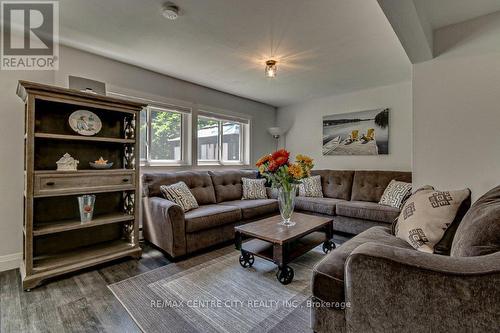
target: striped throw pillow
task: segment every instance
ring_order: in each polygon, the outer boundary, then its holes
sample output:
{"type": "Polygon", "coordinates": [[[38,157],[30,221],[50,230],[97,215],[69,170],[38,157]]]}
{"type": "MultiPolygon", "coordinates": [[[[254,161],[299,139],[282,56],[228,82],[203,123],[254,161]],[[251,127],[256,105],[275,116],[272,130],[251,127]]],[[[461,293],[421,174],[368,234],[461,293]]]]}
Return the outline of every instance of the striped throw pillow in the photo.
{"type": "Polygon", "coordinates": [[[322,186],[321,181],[321,177],[322,176],[318,175],[317,176],[313,176],[302,179],[300,184],[299,185],[299,196],[304,197],[323,197],[322,186]]]}
{"type": "Polygon", "coordinates": [[[182,181],[169,185],[164,185],[160,186],[160,190],[163,195],[165,199],[169,200],[177,204],[186,212],[199,207],[198,203],[186,184],[182,181]]]}
{"type": "Polygon", "coordinates": [[[267,199],[267,195],[265,186],[266,180],[264,179],[258,179],[242,178],[242,200],[248,200],[267,199]]]}
{"type": "Polygon", "coordinates": [[[411,194],[412,184],[410,183],[403,182],[392,180],[391,181],[385,190],[378,204],[389,206],[396,208],[401,209],[405,201],[409,198],[411,194]]]}

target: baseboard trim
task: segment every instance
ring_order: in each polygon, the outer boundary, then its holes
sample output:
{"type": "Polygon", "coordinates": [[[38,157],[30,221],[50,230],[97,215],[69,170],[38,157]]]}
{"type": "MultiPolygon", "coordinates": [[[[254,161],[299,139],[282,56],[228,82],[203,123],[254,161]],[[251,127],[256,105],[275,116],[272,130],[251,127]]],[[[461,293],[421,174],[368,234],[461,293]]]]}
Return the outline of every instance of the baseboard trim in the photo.
{"type": "Polygon", "coordinates": [[[0,256],[0,272],[19,268],[22,258],[22,252],[18,252],[20,253],[9,254],[9,255],[0,256]]]}

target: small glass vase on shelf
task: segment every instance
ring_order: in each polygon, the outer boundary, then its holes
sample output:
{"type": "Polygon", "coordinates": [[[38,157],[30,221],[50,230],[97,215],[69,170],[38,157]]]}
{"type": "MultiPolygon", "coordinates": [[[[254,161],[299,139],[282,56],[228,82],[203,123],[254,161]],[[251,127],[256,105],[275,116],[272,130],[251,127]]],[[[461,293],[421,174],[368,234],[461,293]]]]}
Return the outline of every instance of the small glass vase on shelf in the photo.
{"type": "Polygon", "coordinates": [[[278,200],[280,212],[282,220],[279,224],[290,227],[296,224],[291,220],[294,209],[297,186],[302,179],[310,176],[310,172],[314,165],[312,159],[303,155],[297,155],[294,164],[289,161],[290,153],[283,148],[271,154],[263,156],[257,161],[256,165],[259,169],[259,173],[270,182],[273,188],[277,189],[278,193],[278,200]]]}
{"type": "Polygon", "coordinates": [[[81,223],[84,223],[92,221],[94,210],[95,198],[97,197],[94,195],[83,195],[78,197],[77,196],[79,206],[80,216],[81,223]]]}

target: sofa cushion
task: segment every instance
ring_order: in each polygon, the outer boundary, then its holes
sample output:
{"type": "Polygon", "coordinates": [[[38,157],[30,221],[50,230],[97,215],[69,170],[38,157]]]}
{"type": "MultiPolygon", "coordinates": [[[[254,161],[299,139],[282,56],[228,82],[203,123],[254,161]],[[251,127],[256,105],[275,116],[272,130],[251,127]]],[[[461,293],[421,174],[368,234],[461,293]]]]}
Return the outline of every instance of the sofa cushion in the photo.
{"type": "Polygon", "coordinates": [[[212,179],[215,191],[216,201],[218,203],[225,201],[239,200],[243,197],[242,184],[242,177],[249,178],[256,178],[258,172],[250,170],[227,170],[223,171],[208,171],[212,179]]]}
{"type": "Polygon", "coordinates": [[[336,205],[341,202],[344,202],[345,200],[330,198],[301,197],[296,197],[295,204],[295,208],[298,210],[312,212],[320,214],[331,215],[335,215],[336,205]]]}
{"type": "MultiPolygon", "coordinates": [[[[453,240],[457,229],[465,215],[471,207],[471,196],[469,195],[462,203],[459,208],[454,220],[451,224],[446,230],[442,238],[434,247],[434,253],[442,255],[450,255],[453,240]]],[[[421,190],[434,190],[434,186],[426,185],[419,188],[413,193],[415,193],[421,190]]],[[[396,219],[393,223],[391,229],[394,236],[396,233],[395,231],[398,220],[396,219]]]]}
{"type": "Polygon", "coordinates": [[[236,207],[211,204],[213,205],[205,205],[185,213],[186,231],[189,233],[221,226],[226,224],[238,222],[242,218],[241,210],[236,207]]]}
{"type": "Polygon", "coordinates": [[[308,177],[301,180],[301,182],[298,187],[299,191],[299,196],[304,197],[324,197],[322,190],[321,177],[320,175],[316,175],[314,176],[308,177]]]}
{"type": "Polygon", "coordinates": [[[336,214],[342,216],[351,217],[360,219],[391,223],[399,216],[400,210],[396,208],[388,206],[381,205],[377,203],[373,202],[357,201],[345,201],[337,204],[336,209],[336,214]]]}
{"type": "Polygon", "coordinates": [[[324,197],[335,198],[337,199],[350,200],[352,187],[353,183],[354,171],[332,170],[314,170],[310,173],[313,175],[321,175],[322,188],[324,197]]]}
{"type": "Polygon", "coordinates": [[[341,216],[336,215],[333,219],[333,228],[334,232],[339,232],[347,234],[355,235],[359,234],[364,231],[373,227],[378,226],[388,227],[387,222],[382,222],[367,220],[360,219],[351,217],[341,216]]]}
{"type": "Polygon", "coordinates": [[[410,183],[412,182],[411,172],[385,171],[355,171],[354,175],[352,191],[351,200],[356,201],[360,201],[379,202],[385,189],[392,180],[400,181],[410,183]]]}
{"type": "Polygon", "coordinates": [[[452,224],[463,201],[467,199],[470,195],[470,190],[468,189],[453,191],[438,191],[431,189],[417,190],[406,202],[403,207],[397,223],[395,227],[395,233],[397,237],[406,241],[419,251],[430,253],[434,253],[434,247],[442,238],[447,228],[452,224]]]}
{"type": "Polygon", "coordinates": [[[480,256],[500,251],[500,185],[485,194],[474,203],[461,222],[456,231],[451,250],[451,256],[460,257],[480,256]]]}
{"type": "Polygon", "coordinates": [[[216,203],[215,193],[211,178],[208,172],[179,171],[181,172],[159,173],[145,173],[143,176],[145,195],[149,197],[162,197],[160,186],[165,185],[170,185],[182,181],[187,185],[199,205],[204,205],[216,203]]]}
{"type": "Polygon", "coordinates": [[[268,199],[265,184],[267,179],[254,179],[242,177],[242,200],[247,200],[268,199]]]}
{"type": "Polygon", "coordinates": [[[379,204],[385,205],[401,209],[405,201],[411,196],[412,184],[410,183],[403,182],[392,180],[391,181],[384,191],[382,196],[379,202],[379,204]]]}
{"type": "Polygon", "coordinates": [[[471,207],[471,196],[470,196],[464,200],[460,206],[454,220],[451,224],[446,230],[442,238],[434,247],[434,253],[444,255],[450,255],[452,245],[455,234],[457,229],[465,215],[471,207]]]}
{"type": "Polygon", "coordinates": [[[398,247],[398,248],[413,249],[408,243],[392,235],[389,228],[381,227],[374,227],[365,231],[344,243],[339,247],[335,249],[316,265],[313,270],[312,285],[312,292],[315,297],[327,302],[341,302],[345,300],[344,289],[344,271],[345,263],[349,255],[360,245],[370,242],[398,247]]]}
{"type": "Polygon", "coordinates": [[[220,204],[230,206],[237,207],[241,210],[243,219],[250,219],[261,216],[268,215],[274,213],[278,213],[278,201],[275,199],[260,199],[258,200],[242,200],[226,201],[220,204]]]}
{"type": "Polygon", "coordinates": [[[165,199],[169,200],[179,205],[183,210],[185,212],[199,207],[199,206],[195,198],[187,186],[184,182],[180,181],[180,182],[174,184],[168,185],[161,185],[160,189],[165,199]]]}

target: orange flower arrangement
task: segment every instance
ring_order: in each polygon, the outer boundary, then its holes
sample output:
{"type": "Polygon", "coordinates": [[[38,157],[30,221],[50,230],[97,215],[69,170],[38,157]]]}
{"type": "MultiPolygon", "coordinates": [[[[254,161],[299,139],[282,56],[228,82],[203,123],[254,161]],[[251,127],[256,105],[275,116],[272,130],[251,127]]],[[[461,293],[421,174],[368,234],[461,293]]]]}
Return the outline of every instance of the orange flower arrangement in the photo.
{"type": "Polygon", "coordinates": [[[297,155],[295,163],[290,163],[290,154],[286,149],[281,149],[271,154],[265,155],[257,161],[256,165],[259,169],[259,173],[269,181],[276,187],[280,186],[283,187],[289,187],[290,184],[297,184],[301,179],[310,175],[310,172],[314,165],[313,161],[310,157],[303,155],[297,155]]]}
{"type": "Polygon", "coordinates": [[[296,184],[299,184],[301,179],[309,176],[310,172],[314,165],[312,158],[302,155],[297,155],[294,163],[290,163],[290,154],[287,150],[281,149],[272,154],[263,156],[257,161],[256,165],[259,169],[259,173],[270,182],[274,188],[278,188],[278,200],[281,216],[283,220],[280,224],[287,226],[292,226],[296,223],[290,221],[294,208],[294,203],[296,192],[296,184]]]}

